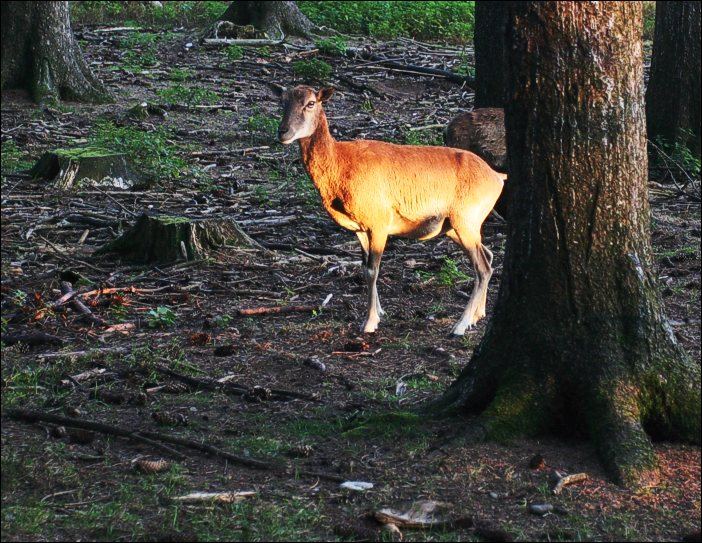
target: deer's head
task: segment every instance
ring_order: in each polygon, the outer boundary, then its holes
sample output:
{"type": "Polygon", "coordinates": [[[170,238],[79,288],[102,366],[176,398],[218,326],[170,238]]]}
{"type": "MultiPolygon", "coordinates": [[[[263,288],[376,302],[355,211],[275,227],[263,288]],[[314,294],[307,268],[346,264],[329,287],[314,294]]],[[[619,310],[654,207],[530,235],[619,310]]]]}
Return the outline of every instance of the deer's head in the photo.
{"type": "Polygon", "coordinates": [[[283,116],[278,129],[278,137],[280,142],[287,145],[299,139],[310,137],[317,128],[319,119],[323,112],[322,104],[332,96],[334,88],[328,86],[317,91],[309,86],[301,85],[291,89],[277,88],[277,93],[280,98],[283,109],[283,116]]]}

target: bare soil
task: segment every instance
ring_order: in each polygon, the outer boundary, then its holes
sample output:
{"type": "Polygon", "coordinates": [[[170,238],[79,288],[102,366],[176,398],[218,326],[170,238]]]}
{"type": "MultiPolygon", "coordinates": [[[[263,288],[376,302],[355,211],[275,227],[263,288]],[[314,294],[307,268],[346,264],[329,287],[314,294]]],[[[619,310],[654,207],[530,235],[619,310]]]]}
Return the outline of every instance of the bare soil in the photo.
{"type": "MultiPolygon", "coordinates": [[[[95,26],[77,29],[92,67],[118,98],[111,106],[66,105],[58,109],[40,109],[16,93],[2,95],[2,134],[34,159],[46,150],[83,142],[99,115],[141,129],[168,126],[183,156],[207,169],[212,180],[162,181],[151,190],[131,191],[83,186],[64,193],[22,176],[8,175],[2,185],[2,307],[3,335],[42,332],[63,338],[64,345],[2,346],[3,408],[31,408],[134,429],[170,432],[245,456],[291,463],[299,469],[375,484],[371,491],[347,491],[328,478],[253,469],[180,448],[189,457],[162,474],[144,474],[133,469],[134,460],[168,458],[152,447],[100,434],[88,445],[56,434],[50,425],[21,423],[2,417],[2,540],[343,540],[387,538],[367,513],[428,498],[452,504],[452,518],[469,517],[474,523],[405,532],[405,540],[495,540],[506,533],[519,540],[675,541],[700,529],[700,448],[677,444],[657,443],[662,475],[660,485],[634,494],[609,482],[587,441],[548,438],[502,444],[468,442],[462,434],[470,419],[435,420],[415,410],[447,387],[466,363],[484,331],[484,321],[461,341],[445,337],[465,305],[473,277],[467,261],[448,237],[423,243],[392,239],[383,260],[379,290],[387,314],[376,335],[359,337],[365,302],[359,247],[354,236],[328,219],[299,161],[298,148],[278,145],[262,125],[280,113],[267,83],[295,84],[291,63],[311,55],[305,51],[245,49],[243,60],[230,61],[222,50],[204,48],[187,32],[175,32],[157,43],[158,64],[147,73],[131,74],[123,68],[125,51],[116,46],[127,32],[97,33],[95,26]],[[204,261],[147,267],[91,253],[126,229],[144,209],[194,217],[234,217],[268,252],[223,247],[204,261]],[[218,92],[217,107],[181,107],[140,121],[125,117],[126,110],[143,100],[158,104],[157,90],[171,85],[171,68],[188,68],[194,76],[182,84],[218,92]],[[170,388],[138,394],[175,381],[157,373],[109,373],[116,368],[153,368],[157,363],[198,379],[227,377],[236,384],[308,394],[315,398],[278,401],[264,391],[246,397],[204,390],[170,388]],[[102,287],[143,289],[88,296],[86,303],[108,326],[90,323],[69,305],[53,310],[63,277],[83,292],[102,287]],[[193,491],[256,491],[257,495],[237,504],[174,505],[169,498],[193,491]],[[238,317],[239,308],[290,305],[319,306],[332,295],[322,309],[284,315],[238,317]],[[553,469],[563,473],[587,472],[589,479],[553,496],[548,482],[553,469]],[[108,368],[107,375],[63,385],[61,381],[93,368],[108,368]],[[532,503],[553,503],[556,512],[540,517],[527,512],[532,503]],[[168,307],[173,315],[159,320],[148,312],[168,307]],[[540,453],[543,465],[531,470],[529,462],[540,453]]],[[[472,91],[441,79],[387,70],[374,62],[324,57],[335,69],[331,81],[339,90],[326,109],[336,137],[433,142],[441,133],[436,127],[410,132],[410,128],[445,125],[454,115],[472,107],[472,91]]],[[[677,338],[697,360],[700,355],[700,207],[652,174],[653,239],[668,312],[677,338]]],[[[451,68],[462,62],[458,49],[403,40],[389,43],[364,42],[376,52],[415,63],[451,68]]],[[[487,299],[492,306],[499,283],[504,242],[503,223],[491,217],[484,227],[485,242],[495,253],[496,270],[487,299]]]]}

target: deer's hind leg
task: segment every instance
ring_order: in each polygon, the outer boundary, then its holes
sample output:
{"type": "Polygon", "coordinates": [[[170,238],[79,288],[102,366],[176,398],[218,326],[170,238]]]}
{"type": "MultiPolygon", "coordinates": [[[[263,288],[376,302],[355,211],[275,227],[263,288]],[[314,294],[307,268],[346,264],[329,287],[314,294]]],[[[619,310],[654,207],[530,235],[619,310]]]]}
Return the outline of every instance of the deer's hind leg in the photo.
{"type": "MultiPolygon", "coordinates": [[[[476,312],[476,321],[486,316],[487,285],[482,291],[482,296],[476,312]]],[[[481,244],[481,251],[492,271],[491,265],[493,260],[493,254],[486,246],[481,244]]]]}
{"type": "Polygon", "coordinates": [[[447,232],[447,236],[461,246],[472,262],[476,274],[473,291],[461,318],[452,330],[452,334],[458,336],[464,335],[466,329],[470,329],[477,321],[485,315],[485,306],[488,286],[492,273],[491,261],[493,256],[481,243],[480,233],[470,229],[461,224],[451,223],[455,227],[447,232]]]}

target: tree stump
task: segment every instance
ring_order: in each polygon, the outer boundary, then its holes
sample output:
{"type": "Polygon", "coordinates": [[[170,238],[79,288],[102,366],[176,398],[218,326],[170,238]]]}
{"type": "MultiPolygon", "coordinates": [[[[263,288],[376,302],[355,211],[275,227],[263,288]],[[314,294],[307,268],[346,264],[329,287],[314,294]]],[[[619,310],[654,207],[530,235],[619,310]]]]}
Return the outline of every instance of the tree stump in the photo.
{"type": "Polygon", "coordinates": [[[506,142],[504,118],[504,110],[500,108],[480,108],[457,116],[448,124],[444,136],[446,146],[467,150],[476,154],[484,160],[495,170],[503,173],[507,173],[506,160],[506,142]]]}
{"type": "Polygon", "coordinates": [[[256,29],[262,31],[270,38],[278,39],[286,35],[309,38],[311,32],[315,30],[315,26],[299,9],[294,1],[238,1],[231,3],[220,19],[224,21],[228,21],[240,26],[252,25],[256,29]]]}
{"type": "Polygon", "coordinates": [[[96,251],[96,255],[114,252],[120,254],[128,260],[146,263],[167,263],[182,260],[187,261],[201,259],[207,256],[211,250],[228,244],[251,248],[261,248],[261,246],[246,234],[233,220],[221,218],[203,219],[194,219],[185,217],[143,214],[132,227],[119,238],[105,245],[96,251]]]}
{"type": "Polygon", "coordinates": [[[57,189],[66,190],[86,180],[94,181],[117,188],[133,188],[144,184],[129,166],[124,155],[108,150],[97,148],[78,148],[76,149],[60,149],[44,154],[29,172],[32,178],[50,180],[57,189]]]}
{"type": "MultiPolygon", "coordinates": [[[[456,116],[448,125],[444,134],[444,141],[447,146],[467,150],[476,154],[484,160],[495,170],[502,173],[507,173],[507,159],[506,134],[504,120],[504,110],[500,108],[481,108],[456,116]]],[[[495,206],[495,210],[505,218],[508,214],[508,210],[503,192],[495,206]]]]}

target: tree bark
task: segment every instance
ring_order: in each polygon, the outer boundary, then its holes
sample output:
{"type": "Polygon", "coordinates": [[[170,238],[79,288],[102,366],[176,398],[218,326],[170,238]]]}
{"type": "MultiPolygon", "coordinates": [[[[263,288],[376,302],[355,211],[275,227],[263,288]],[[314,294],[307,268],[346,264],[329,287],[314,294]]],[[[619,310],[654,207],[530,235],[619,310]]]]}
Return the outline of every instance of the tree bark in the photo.
{"type": "Polygon", "coordinates": [[[702,4],[698,1],[657,1],[656,6],[656,16],[650,77],[646,97],[648,135],[649,139],[654,140],[659,137],[671,143],[678,142],[688,146],[695,154],[700,155],[700,87],[701,72],[700,68],[701,56],[700,52],[702,4]]]}
{"type": "Polygon", "coordinates": [[[637,486],[656,474],[656,459],[649,437],[700,441],[700,366],[683,352],[666,319],[653,268],[646,172],[647,166],[644,114],[641,4],[637,2],[511,2],[507,38],[509,56],[508,99],[505,112],[508,143],[509,180],[505,188],[511,210],[503,275],[493,319],[467,367],[435,407],[446,411],[465,410],[478,414],[480,433],[496,440],[557,431],[576,431],[592,439],[607,470],[621,484],[637,486]]]}
{"type": "Polygon", "coordinates": [[[475,108],[484,108],[493,107],[500,108],[504,107],[506,87],[506,62],[505,37],[507,18],[507,2],[501,2],[480,0],[475,3],[475,31],[474,38],[476,83],[475,108]]]}
{"type": "Polygon", "coordinates": [[[70,23],[68,2],[54,1],[35,2],[8,1],[0,3],[2,69],[1,74],[1,89],[22,88],[28,90],[35,101],[40,102],[47,100],[64,99],[92,102],[110,101],[110,95],[102,84],[92,73],[84,60],[79,46],[73,35],[70,23]]]}
{"type": "Polygon", "coordinates": [[[283,35],[289,35],[305,37],[309,37],[315,26],[299,9],[294,1],[233,1],[220,19],[239,25],[251,25],[262,30],[271,38],[277,38],[283,35]]]}

